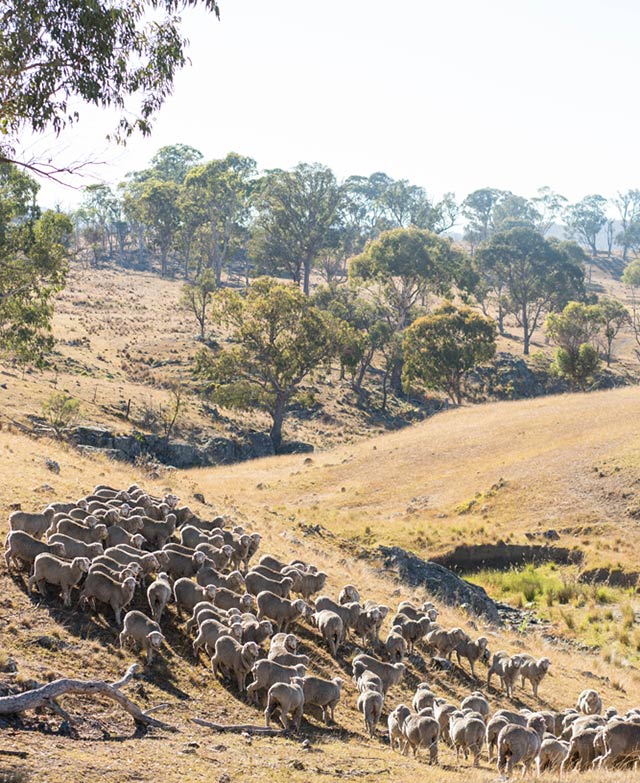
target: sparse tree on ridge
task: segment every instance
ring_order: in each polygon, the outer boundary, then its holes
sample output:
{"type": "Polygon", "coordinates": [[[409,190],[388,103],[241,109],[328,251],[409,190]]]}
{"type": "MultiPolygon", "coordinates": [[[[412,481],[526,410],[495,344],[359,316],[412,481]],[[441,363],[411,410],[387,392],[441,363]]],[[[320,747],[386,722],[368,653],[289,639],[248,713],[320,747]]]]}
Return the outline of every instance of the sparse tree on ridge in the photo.
{"type": "Polygon", "coordinates": [[[605,212],[607,201],[603,196],[596,194],[587,196],[577,203],[567,207],[564,215],[568,236],[576,240],[588,248],[593,258],[597,257],[597,239],[600,232],[606,225],[607,219],[605,212]]]}
{"type": "Polygon", "coordinates": [[[243,410],[262,409],[268,413],[272,421],[270,436],[274,449],[279,451],[282,441],[282,429],[288,406],[296,395],[303,380],[333,358],[337,351],[336,325],[328,314],[322,311],[296,286],[280,283],[272,278],[258,278],[244,294],[228,289],[221,290],[214,298],[214,317],[231,329],[231,345],[215,355],[205,349],[198,354],[196,372],[205,383],[207,391],[218,404],[243,410]]]}
{"type": "Polygon", "coordinates": [[[575,244],[545,240],[534,228],[519,227],[495,235],[476,252],[479,269],[488,271],[503,285],[501,298],[505,311],[513,314],[523,330],[523,353],[528,354],[531,339],[546,313],[560,309],[570,300],[584,298],[584,254],[575,244]]]}
{"type": "Polygon", "coordinates": [[[274,273],[285,270],[297,284],[301,283],[305,294],[310,294],[310,279],[313,265],[321,251],[337,246],[338,230],[343,193],[331,169],[319,164],[300,164],[291,171],[275,170],[265,173],[255,203],[259,213],[255,230],[254,251],[260,266],[274,273]]]}
{"type": "Polygon", "coordinates": [[[205,270],[191,283],[186,283],[183,287],[181,295],[181,305],[195,317],[199,327],[199,338],[203,343],[205,340],[205,331],[213,294],[218,287],[216,281],[214,273],[210,270],[205,270]]]}
{"type": "Polygon", "coordinates": [[[559,374],[567,378],[572,388],[582,385],[597,372],[600,361],[597,351],[593,344],[602,326],[602,314],[598,305],[588,305],[581,302],[569,302],[561,312],[548,314],[545,324],[547,334],[558,347],[555,359],[555,366],[559,374]]]}
{"type": "Polygon", "coordinates": [[[625,325],[631,323],[631,317],[629,311],[620,301],[609,298],[604,298],[599,301],[597,306],[599,310],[602,327],[602,334],[606,348],[605,351],[607,366],[610,366],[612,357],[612,345],[620,330],[625,325]]]}
{"type": "Polygon", "coordinates": [[[426,388],[444,390],[456,404],[461,404],[464,394],[464,379],[467,373],[476,366],[491,359],[496,352],[496,326],[494,321],[465,306],[458,308],[450,302],[446,302],[432,314],[419,318],[405,331],[403,343],[405,383],[422,385],[426,388]]]}

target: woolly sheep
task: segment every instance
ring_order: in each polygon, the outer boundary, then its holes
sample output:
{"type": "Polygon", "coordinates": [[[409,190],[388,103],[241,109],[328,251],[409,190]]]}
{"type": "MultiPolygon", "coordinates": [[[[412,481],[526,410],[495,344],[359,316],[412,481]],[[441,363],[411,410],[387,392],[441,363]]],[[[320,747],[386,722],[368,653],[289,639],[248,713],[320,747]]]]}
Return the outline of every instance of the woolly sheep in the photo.
{"type": "Polygon", "coordinates": [[[483,693],[479,691],[475,691],[464,699],[461,703],[461,711],[470,710],[474,711],[480,714],[485,722],[488,718],[490,714],[490,705],[483,693]]]}
{"type": "Polygon", "coordinates": [[[381,678],[373,672],[365,669],[358,677],[356,681],[357,691],[362,692],[366,690],[376,690],[382,694],[383,692],[383,684],[381,678]]]}
{"type": "Polygon", "coordinates": [[[602,711],[602,700],[598,692],[592,689],[586,689],[581,692],[577,701],[577,707],[578,711],[586,715],[600,714],[602,711]]]}
{"type": "Polygon", "coordinates": [[[214,568],[206,564],[197,571],[196,580],[202,587],[208,584],[213,584],[218,587],[223,587],[233,592],[240,593],[246,592],[244,578],[240,572],[236,570],[228,574],[222,574],[214,568]]]}
{"type": "Polygon", "coordinates": [[[251,595],[247,593],[240,595],[226,588],[221,587],[216,589],[216,593],[213,601],[214,605],[222,609],[227,610],[234,608],[242,612],[250,610],[253,605],[253,599],[251,595]]]}
{"type": "Polygon", "coordinates": [[[583,771],[590,768],[596,756],[596,751],[594,745],[595,740],[600,730],[596,728],[590,728],[582,731],[571,737],[566,755],[561,764],[560,771],[562,776],[570,768],[575,767],[583,771]]]}
{"type": "Polygon", "coordinates": [[[407,651],[407,644],[401,632],[401,628],[394,626],[385,639],[385,648],[391,662],[403,662],[407,651]]]}
{"type": "Polygon", "coordinates": [[[360,595],[358,591],[355,586],[350,584],[344,586],[340,591],[338,598],[338,604],[343,605],[350,603],[360,603],[360,595]]]}
{"type": "Polygon", "coordinates": [[[564,760],[568,754],[569,744],[568,742],[548,737],[542,741],[536,760],[536,764],[538,776],[547,771],[559,771],[564,760]]]}
{"type": "Polygon", "coordinates": [[[318,628],[323,638],[327,642],[331,656],[336,658],[338,647],[344,635],[344,628],[342,620],[340,616],[331,610],[323,610],[314,614],[312,618],[313,622],[318,628]]]}
{"type": "Polygon", "coordinates": [[[255,596],[264,591],[268,591],[283,598],[288,598],[290,594],[293,584],[293,580],[289,577],[284,577],[278,581],[272,580],[259,573],[250,571],[245,577],[246,591],[255,596]]]}
{"type": "Polygon", "coordinates": [[[451,655],[458,646],[462,642],[469,638],[463,629],[457,627],[449,630],[437,629],[429,632],[425,638],[430,647],[435,649],[444,657],[448,660],[451,660],[451,655]]]}
{"type": "Polygon", "coordinates": [[[44,543],[23,531],[17,530],[9,533],[6,540],[5,563],[9,571],[12,563],[17,568],[23,564],[29,567],[30,572],[35,559],[39,554],[46,553],[63,558],[67,555],[64,545],[60,542],[44,543]]]}
{"type": "Polygon", "coordinates": [[[107,540],[108,536],[108,532],[107,527],[103,524],[96,524],[92,526],[86,526],[68,519],[63,519],[57,526],[57,533],[71,537],[86,544],[101,543],[107,540]]]}
{"type": "Polygon", "coordinates": [[[198,585],[190,579],[186,578],[180,578],[174,583],[173,592],[179,615],[183,609],[189,612],[191,612],[197,603],[203,601],[208,601],[213,602],[219,589],[212,585],[202,587],[198,585]]]}
{"type": "Polygon", "coordinates": [[[122,583],[117,582],[104,574],[98,573],[88,574],[80,595],[80,606],[85,606],[89,599],[93,598],[110,605],[114,613],[117,625],[122,625],[121,618],[122,609],[130,603],[134,594],[136,583],[135,577],[127,577],[122,583]]]}
{"type": "Polygon", "coordinates": [[[412,707],[414,712],[418,713],[425,708],[429,708],[433,709],[434,705],[435,696],[427,683],[420,683],[417,688],[412,701],[412,707]]]}
{"type": "Polygon", "coordinates": [[[626,757],[636,758],[640,752],[640,724],[632,722],[614,721],[601,731],[601,740],[604,747],[605,753],[596,760],[592,766],[602,768],[612,767],[626,757]]]}
{"type": "Polygon", "coordinates": [[[258,691],[263,690],[268,691],[272,685],[278,682],[290,682],[293,677],[304,677],[306,673],[306,666],[299,664],[291,667],[282,665],[273,661],[263,659],[254,663],[251,670],[254,680],[248,685],[247,692],[248,697],[258,704],[258,691]]]}
{"type": "Polygon", "coordinates": [[[167,604],[170,600],[172,595],[172,589],[169,577],[166,572],[160,572],[147,589],[147,599],[153,619],[159,623],[161,619],[167,604]]]}
{"type": "Polygon", "coordinates": [[[476,677],[474,666],[477,661],[483,661],[488,663],[490,656],[490,652],[487,648],[488,641],[486,637],[479,637],[477,640],[465,639],[460,642],[455,649],[458,665],[461,665],[461,659],[466,658],[469,663],[472,677],[476,677]]]}
{"type": "Polygon", "coordinates": [[[499,733],[497,745],[498,756],[497,763],[498,773],[510,777],[514,767],[518,764],[523,764],[523,776],[529,771],[540,749],[545,729],[545,720],[540,716],[536,716],[528,722],[526,727],[519,726],[514,724],[508,724],[499,733]]]}
{"type": "Polygon", "coordinates": [[[163,550],[169,559],[169,563],[164,570],[174,579],[194,577],[207,559],[204,553],[197,551],[190,555],[164,548],[163,550]]]}
{"type": "Polygon", "coordinates": [[[35,584],[41,596],[45,596],[47,584],[55,585],[61,588],[64,606],[71,606],[71,589],[77,586],[89,569],[90,565],[90,559],[82,557],[74,558],[70,563],[62,560],[48,553],[42,553],[35,558],[33,574],[28,581],[28,590],[31,594],[35,584]]]}
{"type": "Polygon", "coordinates": [[[154,650],[159,649],[165,638],[158,623],[150,619],[140,611],[132,610],[125,615],[123,623],[123,628],[119,636],[119,641],[120,647],[124,647],[125,643],[131,639],[141,644],[143,650],[146,654],[146,661],[149,665],[152,661],[154,650]]]}
{"type": "Polygon", "coordinates": [[[531,684],[534,698],[538,698],[538,689],[541,682],[547,674],[551,662],[548,658],[544,657],[537,660],[532,656],[527,654],[518,654],[521,661],[519,672],[521,680],[521,687],[524,688],[525,680],[529,680],[531,684]]]}
{"type": "Polygon", "coordinates": [[[238,690],[243,693],[246,689],[246,679],[248,674],[252,669],[259,655],[259,647],[253,642],[249,642],[243,645],[230,636],[220,636],[215,643],[215,652],[211,660],[212,668],[214,675],[227,672],[235,674],[238,690]]]}
{"type": "Polygon", "coordinates": [[[485,739],[485,725],[484,721],[473,716],[469,716],[460,711],[452,713],[449,717],[449,734],[454,747],[456,751],[456,759],[459,763],[459,755],[461,750],[463,753],[466,760],[471,752],[473,756],[473,766],[477,767],[479,764],[480,757],[485,739]]]}
{"type": "Polygon", "coordinates": [[[301,678],[295,677],[288,683],[276,683],[269,688],[265,712],[265,725],[269,727],[270,719],[275,711],[279,710],[281,723],[286,731],[293,725],[297,734],[300,729],[304,706],[304,694],[301,678]]]}
{"type": "Polygon", "coordinates": [[[293,601],[276,595],[269,591],[263,591],[257,595],[256,602],[258,610],[257,615],[258,619],[268,619],[274,622],[279,632],[286,632],[291,624],[303,616],[306,611],[306,603],[301,599],[297,599],[293,601]]]}
{"type": "Polygon", "coordinates": [[[385,695],[391,686],[399,683],[404,675],[405,669],[405,665],[401,663],[389,664],[378,660],[366,654],[362,654],[355,657],[352,663],[354,674],[357,678],[361,672],[365,669],[372,671],[380,677],[383,687],[383,694],[385,695]]]}
{"type": "Polygon", "coordinates": [[[374,737],[375,729],[381,717],[384,699],[382,694],[373,690],[366,690],[361,692],[357,700],[357,708],[363,714],[365,727],[370,737],[374,737]]]}
{"type": "Polygon", "coordinates": [[[411,710],[406,705],[400,704],[389,714],[387,722],[390,746],[392,751],[396,749],[403,750],[405,739],[402,729],[405,720],[411,714],[411,710]]]}
{"type": "Polygon", "coordinates": [[[63,545],[66,556],[70,558],[79,557],[85,557],[92,560],[105,553],[102,544],[98,542],[88,544],[66,535],[60,533],[56,533],[49,537],[48,544],[54,544],[58,543],[63,545]]]}
{"type": "Polygon", "coordinates": [[[215,653],[215,645],[218,639],[222,636],[228,635],[235,639],[237,642],[242,643],[242,627],[240,623],[227,626],[215,619],[205,619],[199,623],[199,632],[193,644],[193,653],[197,658],[200,648],[204,646],[209,659],[215,653]]]}
{"type": "Polygon", "coordinates": [[[339,677],[328,680],[313,676],[305,676],[302,680],[305,708],[307,705],[320,707],[322,711],[322,718],[325,724],[329,725],[330,721],[334,723],[334,710],[341,697],[344,680],[339,677]]]}
{"type": "Polygon", "coordinates": [[[494,655],[488,671],[487,680],[487,687],[489,687],[492,675],[495,674],[499,677],[501,684],[505,691],[508,698],[512,696],[512,690],[516,680],[520,666],[520,658],[517,656],[510,657],[505,651],[497,651],[494,655]]]}
{"type": "Polygon", "coordinates": [[[327,610],[332,611],[341,617],[346,637],[350,628],[354,628],[357,622],[359,616],[362,610],[359,604],[355,603],[351,603],[342,605],[334,601],[328,596],[320,596],[313,602],[316,612],[327,610]]]}
{"type": "Polygon", "coordinates": [[[43,513],[34,513],[18,510],[13,512],[9,517],[9,527],[11,531],[22,531],[30,535],[34,538],[40,540],[46,532],[50,525],[55,513],[54,509],[50,507],[45,509],[43,513]]]}
{"type": "Polygon", "coordinates": [[[402,732],[405,738],[405,745],[403,749],[404,755],[410,746],[414,756],[418,756],[418,752],[420,748],[426,748],[429,752],[429,760],[431,764],[438,764],[438,752],[439,724],[435,718],[426,714],[410,714],[405,719],[402,726],[402,732]]]}

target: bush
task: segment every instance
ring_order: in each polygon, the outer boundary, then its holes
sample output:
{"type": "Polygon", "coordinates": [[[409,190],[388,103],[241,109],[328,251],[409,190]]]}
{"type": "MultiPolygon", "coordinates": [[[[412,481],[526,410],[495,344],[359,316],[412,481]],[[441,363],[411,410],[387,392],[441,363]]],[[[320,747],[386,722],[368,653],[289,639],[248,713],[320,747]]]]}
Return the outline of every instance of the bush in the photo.
{"type": "Polygon", "coordinates": [[[59,438],[62,435],[63,431],[73,425],[78,420],[80,409],[80,402],[63,392],[54,392],[50,396],[42,405],[42,409],[44,417],[47,422],[55,431],[59,438]]]}

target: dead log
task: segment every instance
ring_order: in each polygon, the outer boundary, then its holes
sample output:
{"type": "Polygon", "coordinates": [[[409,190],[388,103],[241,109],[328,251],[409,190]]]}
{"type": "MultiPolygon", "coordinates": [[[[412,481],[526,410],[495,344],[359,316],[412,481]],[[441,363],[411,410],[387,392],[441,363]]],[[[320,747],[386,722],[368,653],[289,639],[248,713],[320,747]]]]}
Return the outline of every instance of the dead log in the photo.
{"type": "Polygon", "coordinates": [[[56,702],[61,695],[70,694],[89,696],[99,695],[107,697],[117,702],[124,710],[130,714],[137,725],[148,726],[173,731],[178,730],[170,725],[149,716],[148,712],[154,710],[144,711],[136,704],[120,692],[120,688],[130,682],[134,675],[140,668],[138,664],[133,664],[127,671],[124,677],[113,683],[109,683],[98,680],[76,680],[68,678],[62,678],[16,695],[0,697],[0,715],[15,714],[43,706],[55,709],[60,714],[64,713],[56,702]]]}
{"type": "Polygon", "coordinates": [[[219,732],[233,732],[240,733],[244,732],[252,734],[275,735],[282,735],[288,732],[283,728],[279,729],[251,724],[219,724],[197,718],[191,718],[190,721],[198,725],[207,727],[219,732]]]}

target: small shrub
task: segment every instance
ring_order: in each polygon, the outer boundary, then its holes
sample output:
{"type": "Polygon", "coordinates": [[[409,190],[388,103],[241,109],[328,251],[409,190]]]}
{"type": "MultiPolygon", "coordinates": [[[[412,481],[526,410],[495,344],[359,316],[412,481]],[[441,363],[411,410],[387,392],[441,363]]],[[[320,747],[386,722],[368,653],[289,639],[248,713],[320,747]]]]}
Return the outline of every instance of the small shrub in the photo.
{"type": "Polygon", "coordinates": [[[63,392],[53,392],[46,401],[42,402],[42,409],[43,415],[48,424],[55,430],[56,434],[60,437],[64,430],[70,427],[77,421],[80,410],[80,402],[63,392]]]}

